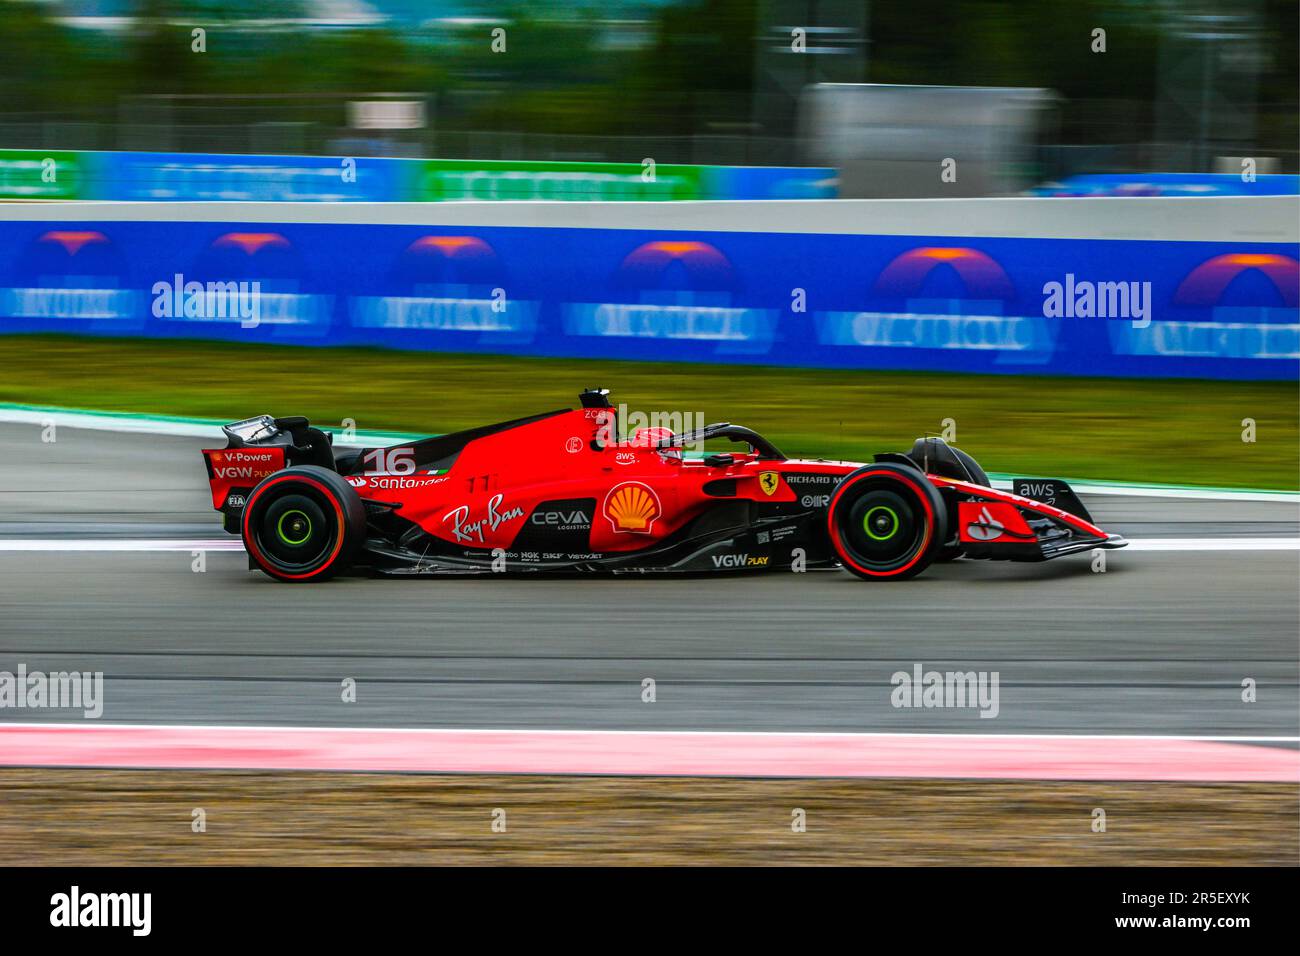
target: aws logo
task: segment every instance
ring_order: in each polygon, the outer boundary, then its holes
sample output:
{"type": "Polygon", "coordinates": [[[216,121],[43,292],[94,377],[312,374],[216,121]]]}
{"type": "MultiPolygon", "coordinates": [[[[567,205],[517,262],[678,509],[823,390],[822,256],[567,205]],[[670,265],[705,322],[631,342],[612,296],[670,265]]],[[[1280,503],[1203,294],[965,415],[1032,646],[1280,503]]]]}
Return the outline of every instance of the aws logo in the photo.
{"type": "Polygon", "coordinates": [[[1174,304],[1205,307],[1219,305],[1230,285],[1245,273],[1256,272],[1266,277],[1271,283],[1285,307],[1296,308],[1300,302],[1300,262],[1286,255],[1262,253],[1230,253],[1214,257],[1199,265],[1183,279],[1174,296],[1174,304]]]}
{"type": "Polygon", "coordinates": [[[656,492],[650,487],[640,482],[624,482],[615,486],[607,493],[602,506],[602,512],[615,533],[631,533],[652,534],[654,521],[662,514],[662,508],[656,492]]]}
{"type": "Polygon", "coordinates": [[[966,247],[918,247],[896,256],[882,271],[875,282],[874,291],[880,295],[902,298],[920,297],[932,274],[939,270],[936,281],[946,272],[955,274],[965,293],[958,298],[983,299],[1009,299],[1014,297],[1014,288],[1003,267],[986,253],[966,247]]]}

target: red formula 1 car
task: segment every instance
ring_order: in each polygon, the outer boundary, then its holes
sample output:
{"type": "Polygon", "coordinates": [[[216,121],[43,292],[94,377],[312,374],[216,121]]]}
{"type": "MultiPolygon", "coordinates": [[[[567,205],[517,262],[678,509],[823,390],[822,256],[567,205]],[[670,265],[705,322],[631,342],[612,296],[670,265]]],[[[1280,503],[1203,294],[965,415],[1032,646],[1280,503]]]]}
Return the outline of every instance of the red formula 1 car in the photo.
{"type": "Polygon", "coordinates": [[[227,425],[227,448],[204,451],[215,508],[225,515],[225,530],[242,535],[252,566],[283,582],[317,581],[354,567],[398,575],[480,572],[682,572],[812,569],[839,565],[866,580],[909,579],[935,561],[968,558],[1039,561],[1095,548],[1122,548],[1124,539],[1098,529],[1065,481],[1017,479],[1014,494],[993,489],[976,461],[937,438],[919,439],[908,454],[876,454],[872,464],[788,458],[754,430],[724,422],[679,435],[666,428],[642,428],[620,440],[616,413],[603,390],[588,390],[576,410],[565,409],[385,448],[335,451],[330,436],[300,418],[260,417],[227,425]],[[687,458],[682,450],[719,438],[740,444],[746,450],[687,458]]]}

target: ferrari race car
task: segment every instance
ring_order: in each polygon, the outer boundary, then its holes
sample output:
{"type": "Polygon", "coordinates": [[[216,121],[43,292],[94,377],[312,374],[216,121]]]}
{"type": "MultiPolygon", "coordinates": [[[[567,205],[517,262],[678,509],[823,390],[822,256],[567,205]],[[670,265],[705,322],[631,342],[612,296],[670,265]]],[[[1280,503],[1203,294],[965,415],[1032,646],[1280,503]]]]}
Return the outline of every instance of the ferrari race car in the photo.
{"type": "Polygon", "coordinates": [[[262,416],[224,426],[227,447],[204,451],[214,507],[224,515],[226,531],[242,536],[251,566],[283,582],[319,581],[355,567],[394,576],[479,572],[709,572],[843,567],[866,581],[914,577],[932,563],[960,558],[1037,562],[1095,548],[1119,548],[1127,542],[1096,527],[1080,501],[1064,481],[1016,479],[1013,493],[995,490],[974,458],[938,438],[919,439],[909,452],[876,454],[872,464],[788,458],[752,429],[724,422],[678,434],[667,428],[646,426],[623,438],[606,389],[582,392],[580,406],[388,447],[334,450],[331,437],[304,419],[262,416]],[[684,451],[724,438],[745,450],[685,455],[684,451]]]}

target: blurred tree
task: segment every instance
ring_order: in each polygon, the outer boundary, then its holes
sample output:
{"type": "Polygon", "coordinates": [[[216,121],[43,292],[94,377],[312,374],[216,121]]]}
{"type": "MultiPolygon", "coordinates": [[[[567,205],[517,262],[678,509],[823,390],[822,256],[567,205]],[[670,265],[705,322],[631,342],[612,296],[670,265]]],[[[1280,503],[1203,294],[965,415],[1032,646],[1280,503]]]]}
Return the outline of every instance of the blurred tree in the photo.
{"type": "Polygon", "coordinates": [[[51,114],[75,109],[83,98],[77,95],[76,84],[68,75],[67,64],[77,62],[76,48],[68,32],[49,22],[47,8],[33,3],[0,2],[0,95],[4,110],[51,114]]]}
{"type": "Polygon", "coordinates": [[[658,134],[689,135],[719,121],[747,122],[754,75],[753,44],[758,28],[756,0],[701,0],[666,8],[661,13],[653,46],[631,60],[626,76],[617,89],[621,109],[614,121],[617,131],[629,134],[658,134]],[[725,116],[716,108],[718,103],[731,104],[725,116]]]}
{"type": "MultiPolygon", "coordinates": [[[[121,96],[155,93],[283,95],[275,121],[324,121],[309,103],[311,93],[377,91],[437,94],[435,120],[440,131],[479,130],[645,137],[682,136],[744,127],[750,120],[760,0],[694,0],[614,8],[589,0],[558,9],[520,0],[490,11],[493,19],[321,30],[291,23],[317,10],[305,0],[132,0],[136,22],[124,33],[69,28],[50,19],[62,11],[56,4],[0,0],[0,111],[113,122],[121,96]],[[191,28],[201,24],[207,31],[207,53],[191,52],[191,28]],[[495,24],[506,28],[507,53],[493,53],[490,32],[495,24]]],[[[1124,0],[870,0],[868,78],[873,82],[1047,87],[1063,97],[1061,137],[1071,143],[1140,142],[1151,135],[1161,32],[1173,2],[1146,4],[1124,0]],[[1107,52],[1094,54],[1090,45],[1094,28],[1106,29],[1107,52]]],[[[1264,59],[1258,92],[1261,149],[1297,151],[1297,0],[1258,0],[1264,59]]]]}

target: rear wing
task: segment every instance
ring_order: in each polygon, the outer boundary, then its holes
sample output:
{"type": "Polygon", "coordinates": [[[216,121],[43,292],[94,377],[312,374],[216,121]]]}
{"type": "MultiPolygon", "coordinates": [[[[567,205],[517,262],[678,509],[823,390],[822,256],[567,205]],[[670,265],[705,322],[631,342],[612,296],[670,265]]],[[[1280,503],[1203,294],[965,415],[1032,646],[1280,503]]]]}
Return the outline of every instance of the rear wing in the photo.
{"type": "Polygon", "coordinates": [[[247,496],[262,479],[286,466],[285,447],[253,448],[203,450],[212,496],[213,507],[224,515],[226,531],[238,534],[240,520],[247,496]]]}
{"type": "Polygon", "coordinates": [[[262,479],[290,465],[305,464],[320,464],[331,468],[335,467],[331,435],[312,427],[305,417],[277,418],[264,415],[225,425],[222,430],[228,440],[225,449],[203,449],[214,509],[223,513],[225,530],[238,535],[246,497],[262,479]]]}

